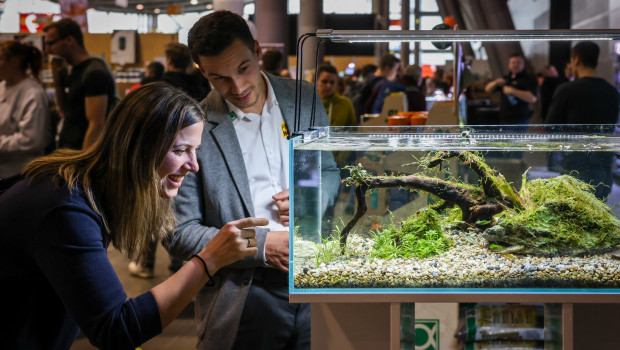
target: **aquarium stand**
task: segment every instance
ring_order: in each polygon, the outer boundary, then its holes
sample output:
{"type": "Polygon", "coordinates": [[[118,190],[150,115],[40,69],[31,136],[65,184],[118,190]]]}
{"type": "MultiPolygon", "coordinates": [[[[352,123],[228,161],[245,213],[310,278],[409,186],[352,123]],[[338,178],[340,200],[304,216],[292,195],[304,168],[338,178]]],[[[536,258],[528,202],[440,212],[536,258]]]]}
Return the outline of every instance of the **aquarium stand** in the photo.
{"type": "MultiPolygon", "coordinates": [[[[398,350],[402,349],[401,338],[403,332],[401,328],[401,303],[396,302],[374,303],[350,303],[346,302],[322,303],[312,303],[311,314],[312,329],[311,342],[312,350],[338,349],[375,350],[373,349],[398,350]]],[[[573,331],[573,303],[563,303],[562,308],[561,345],[563,350],[574,350],[573,331]]],[[[407,315],[416,320],[415,305],[409,304],[407,315]]],[[[414,338],[408,338],[409,343],[414,342],[414,338]]],[[[415,337],[415,331],[410,337],[415,337]]]]}

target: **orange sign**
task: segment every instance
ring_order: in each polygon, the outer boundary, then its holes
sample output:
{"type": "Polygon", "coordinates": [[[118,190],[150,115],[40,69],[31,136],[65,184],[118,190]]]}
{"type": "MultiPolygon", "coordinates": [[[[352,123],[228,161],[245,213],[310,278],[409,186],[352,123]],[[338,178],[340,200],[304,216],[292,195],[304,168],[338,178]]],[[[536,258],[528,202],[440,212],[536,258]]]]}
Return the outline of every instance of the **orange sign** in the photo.
{"type": "Polygon", "coordinates": [[[58,19],[60,19],[60,15],[56,14],[32,13],[20,13],[20,33],[40,33],[45,26],[50,23],[58,19]]]}
{"type": "Polygon", "coordinates": [[[166,13],[169,15],[178,15],[183,14],[183,6],[181,5],[174,5],[170,4],[172,5],[167,5],[166,9],[166,13]]]}

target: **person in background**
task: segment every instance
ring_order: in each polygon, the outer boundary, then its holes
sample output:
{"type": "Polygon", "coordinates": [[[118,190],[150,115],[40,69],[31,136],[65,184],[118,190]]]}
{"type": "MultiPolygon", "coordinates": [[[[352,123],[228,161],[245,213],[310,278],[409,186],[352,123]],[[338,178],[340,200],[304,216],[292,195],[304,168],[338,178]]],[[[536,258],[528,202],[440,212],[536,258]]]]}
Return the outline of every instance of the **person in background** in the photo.
{"type": "Polygon", "coordinates": [[[92,56],[85,50],[81,26],[70,18],[63,18],[44,27],[45,39],[44,38],[45,51],[53,57],[51,64],[57,104],[63,118],[63,125],[59,137],[59,147],[78,149],[86,148],[95,143],[102,131],[107,115],[120,99],[111,70],[102,59],[92,56]],[[69,75],[66,63],[73,66],[69,75]]]}
{"type": "Polygon", "coordinates": [[[282,71],[281,69],[280,75],[281,77],[286,78],[292,78],[292,77],[291,73],[289,69],[283,69],[282,71]]]}
{"type": "Polygon", "coordinates": [[[354,108],[350,100],[337,92],[336,89],[339,78],[337,70],[333,65],[325,64],[318,67],[318,74],[317,91],[323,103],[329,122],[331,126],[350,126],[357,125],[354,108]]]}
{"type": "MultiPolygon", "coordinates": [[[[597,44],[591,41],[584,41],[576,44],[571,51],[571,64],[575,77],[574,81],[565,83],[559,86],[553,96],[546,120],[550,124],[617,124],[620,111],[620,95],[617,89],[604,79],[597,76],[598,59],[600,50],[597,44]]],[[[597,152],[596,156],[585,157],[581,154],[576,155],[572,152],[564,152],[561,157],[562,172],[569,174],[596,186],[595,195],[600,199],[605,199],[611,192],[613,177],[611,170],[614,155],[609,152],[597,152]]]]}
{"type": "Polygon", "coordinates": [[[525,71],[525,59],[520,53],[515,53],[510,56],[508,66],[509,72],[506,76],[490,81],[485,87],[485,91],[489,94],[499,90],[501,94],[500,113],[500,120],[499,124],[515,124],[519,125],[528,124],[532,113],[529,104],[537,102],[537,81],[525,71]]]}
{"type": "Polygon", "coordinates": [[[620,103],[618,91],[606,80],[597,76],[596,70],[600,49],[596,43],[589,41],[577,43],[571,50],[571,64],[575,77],[574,81],[563,84],[558,87],[552,99],[547,118],[547,122],[553,124],[614,124],[618,122],[619,107],[620,103]]]}
{"type": "MultiPolygon", "coordinates": [[[[259,63],[261,49],[243,18],[229,11],[215,11],[199,19],[189,31],[188,44],[194,60],[213,86],[213,90],[201,104],[208,118],[197,155],[202,171],[188,176],[175,201],[175,212],[179,222],[172,237],[164,242],[170,253],[184,259],[196,253],[226,222],[250,216],[269,218],[268,227],[255,228],[259,253],[221,270],[215,276],[215,286],[205,286],[195,300],[199,349],[310,349],[310,304],[289,303],[288,284],[289,249],[289,146],[287,135],[294,131],[295,81],[274,76],[261,70],[259,63]]],[[[310,125],[311,109],[315,108],[315,127],[328,125],[327,117],[319,99],[312,105],[314,86],[302,81],[301,94],[309,98],[302,99],[298,130],[307,130],[310,125]]],[[[339,172],[329,151],[321,154],[322,188],[325,207],[332,203],[340,183],[339,172]]]]}
{"type": "Polygon", "coordinates": [[[361,104],[361,98],[362,91],[364,87],[365,82],[372,78],[377,69],[377,66],[373,64],[367,64],[360,69],[356,69],[354,73],[353,77],[345,89],[344,96],[350,99],[353,103],[358,124],[360,123],[361,119],[361,115],[363,114],[361,104]]]}
{"type": "Polygon", "coordinates": [[[172,208],[172,201],[187,174],[198,171],[196,151],[200,144],[205,117],[199,106],[187,95],[163,83],[155,82],[129,93],[111,113],[101,136],[94,145],[84,150],[59,149],[50,155],[38,158],[27,165],[23,173],[26,178],[11,187],[0,196],[0,221],[3,227],[1,231],[0,264],[9,268],[0,269],[0,282],[4,287],[0,292],[2,312],[12,317],[3,327],[2,347],[9,349],[69,349],[81,330],[98,349],[133,349],[158,334],[173,321],[204,285],[214,284],[213,276],[220,269],[240,259],[257,253],[255,233],[245,227],[267,224],[267,219],[247,218],[228,223],[175,274],[150,290],[134,298],[128,298],[108,258],[107,248],[110,243],[130,255],[142,255],[153,238],[162,238],[173,229],[175,220],[172,208]]]}
{"type": "Polygon", "coordinates": [[[272,48],[267,50],[262,53],[262,69],[266,72],[271,74],[275,76],[281,76],[281,72],[283,65],[283,55],[281,51],[277,49],[272,48]]]}
{"type": "Polygon", "coordinates": [[[361,68],[355,68],[352,74],[348,74],[343,77],[345,88],[342,95],[350,99],[357,90],[360,90],[362,86],[361,77],[361,68]]]}
{"type": "Polygon", "coordinates": [[[180,43],[172,42],[165,45],[165,71],[162,76],[162,80],[184,91],[197,101],[202,101],[206,96],[206,92],[202,87],[196,76],[188,74],[191,63],[191,57],[189,49],[186,45],[180,43]]]}
{"type": "Polygon", "coordinates": [[[145,72],[143,77],[140,82],[132,86],[129,90],[130,92],[138,88],[151,82],[157,81],[161,80],[165,69],[164,65],[156,61],[152,61],[145,68],[145,72]]]}
{"type": "MultiPolygon", "coordinates": [[[[549,65],[549,74],[544,77],[542,84],[540,87],[541,115],[542,121],[546,123],[549,108],[554,94],[558,87],[563,84],[570,81],[569,79],[572,79],[572,67],[569,61],[565,66],[563,72],[564,75],[560,75],[557,71],[553,65],[549,65]]],[[[544,69],[543,72],[544,75],[544,69]]]]}
{"type": "Polygon", "coordinates": [[[0,105],[0,180],[19,174],[26,163],[36,157],[43,155],[46,147],[50,142],[52,134],[49,101],[40,81],[39,76],[42,64],[42,54],[36,47],[16,41],[2,41],[0,45],[0,105]]]}
{"type": "Polygon", "coordinates": [[[371,79],[366,80],[362,89],[359,102],[362,113],[371,113],[372,107],[377,95],[379,92],[379,87],[383,81],[394,81],[397,77],[400,70],[400,60],[391,54],[386,54],[381,58],[378,70],[371,79]]]}
{"type": "Polygon", "coordinates": [[[426,111],[426,103],[425,96],[422,90],[423,81],[422,70],[418,65],[411,65],[406,68],[400,81],[405,87],[405,92],[407,96],[408,104],[408,111],[426,111]]]}

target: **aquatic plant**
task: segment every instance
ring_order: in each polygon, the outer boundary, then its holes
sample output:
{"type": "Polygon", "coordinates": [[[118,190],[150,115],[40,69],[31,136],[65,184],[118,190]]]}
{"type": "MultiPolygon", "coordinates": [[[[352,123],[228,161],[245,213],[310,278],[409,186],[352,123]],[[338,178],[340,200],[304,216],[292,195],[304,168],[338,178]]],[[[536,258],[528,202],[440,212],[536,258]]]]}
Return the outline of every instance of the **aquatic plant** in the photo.
{"type": "Polygon", "coordinates": [[[521,195],[528,198],[525,209],[520,211],[509,209],[497,216],[497,224],[485,230],[483,236],[487,241],[505,246],[522,246],[520,253],[543,255],[565,254],[578,255],[599,252],[613,249],[620,241],[620,222],[605,203],[597,198],[594,193],[595,187],[567,174],[553,178],[524,181],[521,191],[521,195]]]}
{"type": "Polygon", "coordinates": [[[447,208],[458,206],[462,213],[462,221],[473,226],[478,222],[492,221],[493,216],[503,211],[507,208],[523,208],[523,203],[516,192],[505,179],[502,175],[497,173],[485,163],[483,158],[476,152],[439,151],[424,157],[420,161],[420,165],[424,168],[428,169],[436,167],[449,158],[457,158],[477,173],[480,179],[480,186],[471,185],[460,182],[442,180],[422,174],[416,175],[388,176],[370,176],[360,165],[349,168],[351,176],[344,180],[347,185],[355,185],[357,208],[353,217],[344,228],[340,238],[342,248],[346,245],[347,235],[365,213],[367,209],[365,195],[367,191],[378,188],[401,188],[421,190],[434,195],[444,201],[432,207],[439,212],[447,208]]]}
{"type": "MultiPolygon", "coordinates": [[[[354,185],[357,202],[357,210],[340,234],[340,246],[343,253],[347,240],[347,235],[367,210],[365,195],[367,191],[378,188],[400,188],[425,191],[443,200],[428,207],[429,211],[443,212],[448,209],[458,207],[461,214],[460,223],[483,233],[483,237],[499,251],[501,246],[506,252],[527,254],[550,255],[561,253],[575,255],[611,250],[620,243],[620,222],[605,203],[597,199],[593,193],[594,187],[566,174],[555,178],[527,181],[527,171],[523,174],[521,190],[517,191],[504,177],[489,166],[478,152],[456,151],[442,151],[425,156],[418,160],[420,166],[426,170],[436,167],[449,158],[456,158],[476,172],[479,178],[478,185],[466,184],[457,180],[443,180],[423,174],[391,176],[370,176],[361,166],[349,167],[352,176],[344,180],[348,185],[354,185]]],[[[386,257],[399,253],[406,240],[396,227],[377,233],[378,253],[386,257]]],[[[451,220],[455,220],[455,211],[450,211],[451,220]]],[[[427,227],[426,231],[436,231],[427,227]]]]}
{"type": "Polygon", "coordinates": [[[381,230],[374,234],[375,243],[369,256],[376,258],[387,259],[400,257],[409,258],[413,257],[422,258],[427,258],[445,252],[450,248],[451,244],[450,240],[444,236],[443,231],[440,225],[441,217],[435,210],[425,208],[418,211],[413,215],[409,217],[398,226],[394,225],[387,229],[381,230]]]}

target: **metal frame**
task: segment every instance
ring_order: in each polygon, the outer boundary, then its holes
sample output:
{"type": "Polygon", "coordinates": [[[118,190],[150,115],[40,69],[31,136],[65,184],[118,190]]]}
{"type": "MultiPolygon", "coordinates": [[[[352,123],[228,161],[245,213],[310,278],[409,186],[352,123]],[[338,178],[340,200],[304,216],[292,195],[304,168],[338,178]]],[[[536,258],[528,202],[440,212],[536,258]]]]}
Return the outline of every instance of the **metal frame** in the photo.
{"type": "Polygon", "coordinates": [[[413,41],[451,42],[474,41],[548,41],[593,40],[620,40],[620,30],[612,29],[588,29],[580,30],[576,29],[566,30],[377,30],[373,31],[363,30],[344,30],[318,29],[315,35],[320,39],[329,40],[336,43],[377,42],[396,41],[400,42],[413,41]]]}

